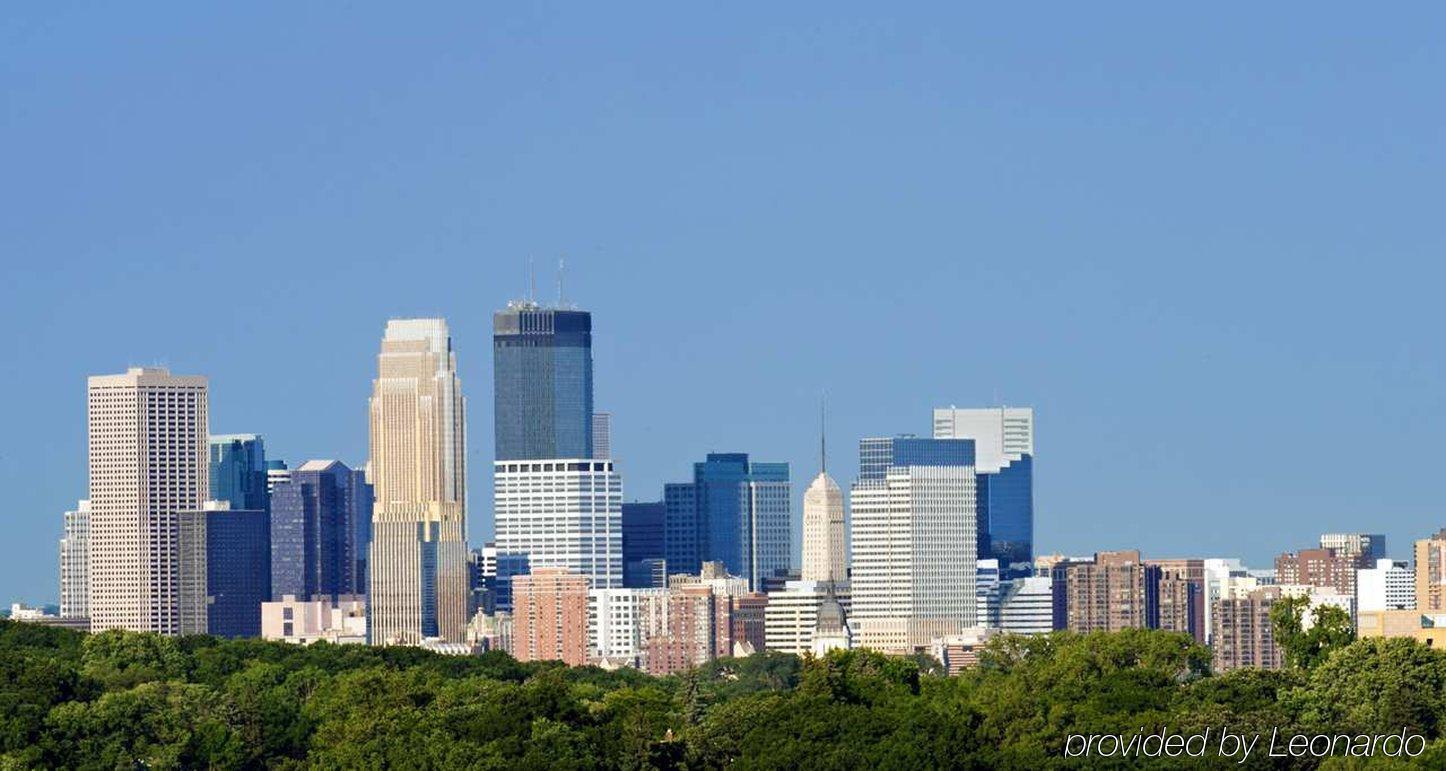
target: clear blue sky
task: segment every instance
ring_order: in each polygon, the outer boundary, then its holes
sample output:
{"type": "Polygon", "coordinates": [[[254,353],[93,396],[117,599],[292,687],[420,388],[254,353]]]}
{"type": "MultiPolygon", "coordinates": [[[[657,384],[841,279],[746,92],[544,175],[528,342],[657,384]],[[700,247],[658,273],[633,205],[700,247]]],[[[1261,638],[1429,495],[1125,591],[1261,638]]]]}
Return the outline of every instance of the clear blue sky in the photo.
{"type": "MultiPolygon", "coordinates": [[[[1439,469],[1443,436],[1443,146],[1446,13],[1437,5],[1034,6],[1012,9],[784,3],[530,6],[466,3],[403,9],[390,4],[88,5],[49,2],[9,6],[0,20],[0,316],[5,328],[1,470],[7,535],[0,547],[0,598],[54,599],[60,513],[86,494],[84,377],[146,363],[211,376],[213,432],[262,432],[273,456],[366,458],[366,405],[379,337],[388,316],[444,315],[451,324],[469,399],[472,499],[490,502],[491,410],[490,312],[521,292],[526,257],[538,258],[540,295],[554,294],[552,264],[565,254],[569,297],[594,312],[597,406],[615,412],[615,445],[629,498],[652,498],[709,449],[793,462],[797,490],[816,470],[818,393],[829,392],[833,470],[847,484],[858,436],[928,431],[932,405],[1004,403],[1037,407],[1037,548],[1075,553],[1137,545],[1153,556],[1241,556],[1258,565],[1330,528],[1385,531],[1393,554],[1446,523],[1439,469]]],[[[475,541],[491,528],[486,504],[470,512],[475,541]]]]}

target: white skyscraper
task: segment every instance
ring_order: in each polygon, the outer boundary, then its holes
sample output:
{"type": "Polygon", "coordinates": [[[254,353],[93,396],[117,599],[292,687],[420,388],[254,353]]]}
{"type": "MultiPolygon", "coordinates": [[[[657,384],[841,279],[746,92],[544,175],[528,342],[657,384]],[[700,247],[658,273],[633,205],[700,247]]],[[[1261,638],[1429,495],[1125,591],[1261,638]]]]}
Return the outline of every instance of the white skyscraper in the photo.
{"type": "MultiPolygon", "coordinates": [[[[971,443],[966,440],[899,438],[892,439],[891,458],[881,478],[862,478],[852,487],[851,560],[852,621],[857,631],[856,645],[887,651],[908,651],[928,646],[934,638],[959,634],[962,629],[976,626],[976,548],[975,473],[971,443]]],[[[875,448],[875,440],[861,441],[861,451],[875,448]]]]}
{"type": "Polygon", "coordinates": [[[177,517],[181,511],[198,509],[208,493],[208,385],[204,376],[174,376],[164,368],[133,368],[120,375],[91,376],[88,382],[89,514],[89,614],[94,631],[116,628],[171,634],[181,633],[177,517]]]}
{"type": "Polygon", "coordinates": [[[846,528],[843,493],[839,486],[826,472],[826,449],[825,434],[821,429],[820,440],[820,472],[805,491],[803,505],[802,580],[841,583],[847,581],[846,528]]]}
{"type": "Polygon", "coordinates": [[[1034,455],[1034,419],[1033,408],[1025,407],[965,408],[935,408],[933,413],[934,439],[973,439],[975,443],[976,466],[978,473],[995,473],[1024,455],[1034,455]]]}
{"type": "Polygon", "coordinates": [[[420,644],[423,639],[437,637],[449,642],[464,642],[468,605],[467,557],[465,535],[466,476],[465,404],[447,325],[443,319],[406,319],[387,322],[370,404],[370,452],[367,472],[375,494],[371,543],[368,562],[369,634],[375,644],[420,644]]]}
{"type": "Polygon", "coordinates": [[[786,582],[783,590],[769,593],[767,605],[764,610],[765,626],[765,649],[801,655],[813,652],[818,628],[820,611],[829,603],[839,604],[844,611],[848,609],[850,597],[846,591],[836,592],[827,581],[803,580],[786,582]]]}
{"type": "Polygon", "coordinates": [[[76,510],[64,512],[64,534],[60,541],[60,612],[62,618],[88,618],[89,578],[88,562],[90,505],[88,500],[80,500],[76,510]]]}
{"type": "Polygon", "coordinates": [[[621,507],[623,486],[611,460],[588,459],[500,460],[494,463],[494,485],[497,553],[500,559],[507,555],[527,555],[528,568],[562,568],[588,577],[591,589],[609,589],[622,587],[621,507]]]}

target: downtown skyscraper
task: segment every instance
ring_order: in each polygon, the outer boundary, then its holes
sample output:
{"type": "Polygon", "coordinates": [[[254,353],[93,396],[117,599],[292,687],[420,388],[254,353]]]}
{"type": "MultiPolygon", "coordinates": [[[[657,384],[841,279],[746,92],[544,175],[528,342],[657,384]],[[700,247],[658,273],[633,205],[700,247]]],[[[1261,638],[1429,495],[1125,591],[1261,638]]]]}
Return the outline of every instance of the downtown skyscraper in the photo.
{"type": "Polygon", "coordinates": [[[591,314],[582,310],[546,308],[529,301],[516,301],[494,314],[494,353],[495,457],[496,461],[594,457],[593,432],[594,428],[591,338],[592,331],[591,314]]]}
{"type": "Polygon", "coordinates": [[[456,368],[456,354],[444,319],[405,319],[388,321],[382,342],[370,405],[369,480],[374,488],[375,500],[368,565],[369,615],[368,634],[374,644],[417,644],[430,637],[461,643],[468,618],[466,530],[465,402],[456,368]]]}
{"type": "Polygon", "coordinates": [[[93,376],[88,380],[89,532],[89,583],[88,608],[92,630],[122,629],[171,635],[205,630],[182,628],[180,604],[181,571],[178,536],[178,514],[200,509],[209,491],[207,446],[208,386],[205,376],[175,376],[163,368],[131,368],[125,374],[93,376]]]}
{"type": "Polygon", "coordinates": [[[976,448],[978,558],[997,559],[1004,576],[1020,577],[1030,573],[1028,565],[1033,559],[1033,518],[1034,410],[1029,407],[964,408],[936,408],[933,413],[933,436],[937,439],[972,439],[976,448]]]}
{"type": "Polygon", "coordinates": [[[929,645],[934,638],[958,634],[962,629],[977,625],[976,590],[975,448],[972,440],[899,437],[860,440],[861,475],[852,488],[851,545],[851,618],[858,629],[857,645],[892,652],[909,652],[929,645]]]}
{"type": "Polygon", "coordinates": [[[622,587],[623,571],[621,511],[623,485],[611,459],[595,457],[591,340],[591,315],[586,311],[545,307],[521,300],[494,314],[495,438],[494,507],[501,607],[511,607],[510,576],[539,569],[557,569],[584,576],[593,590],[622,587]]]}
{"type": "Polygon", "coordinates": [[[752,462],[746,453],[709,453],[703,462],[695,463],[693,482],[665,484],[665,556],[669,573],[699,573],[703,562],[721,561],[729,574],[746,577],[752,590],[762,591],[764,579],[785,576],[790,568],[792,527],[790,509],[791,490],[788,463],[752,462]]]}

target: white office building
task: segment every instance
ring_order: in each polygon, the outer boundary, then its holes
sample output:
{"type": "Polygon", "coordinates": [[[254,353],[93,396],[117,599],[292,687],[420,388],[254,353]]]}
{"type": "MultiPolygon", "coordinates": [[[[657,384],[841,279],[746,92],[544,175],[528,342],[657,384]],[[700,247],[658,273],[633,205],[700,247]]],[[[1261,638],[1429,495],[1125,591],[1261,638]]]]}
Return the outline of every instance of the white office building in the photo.
{"type": "Polygon", "coordinates": [[[622,588],[621,510],[623,485],[612,460],[588,459],[497,460],[494,466],[494,485],[496,528],[496,547],[499,559],[509,555],[526,555],[529,569],[559,568],[588,577],[592,589],[622,588]]]}
{"type": "MultiPolygon", "coordinates": [[[[887,465],[854,483],[851,493],[851,618],[857,645],[883,651],[908,652],[927,648],[934,638],[952,636],[977,624],[975,587],[977,554],[975,469],[967,440],[894,438],[887,465]]],[[[862,440],[861,453],[877,451],[879,440],[862,440]]]]}
{"type": "Polygon", "coordinates": [[[89,578],[88,562],[90,509],[88,500],[80,500],[75,510],[65,512],[63,516],[63,535],[59,543],[60,573],[60,614],[62,618],[88,618],[89,578]]]}
{"type": "Polygon", "coordinates": [[[1408,562],[1388,559],[1378,559],[1373,568],[1360,569],[1357,573],[1356,594],[1356,607],[1358,611],[1410,610],[1416,609],[1415,584],[1415,574],[1408,562]]]}
{"type": "Polygon", "coordinates": [[[200,376],[174,376],[165,368],[131,368],[125,374],[93,376],[88,380],[89,524],[89,612],[92,630],[120,629],[173,635],[181,633],[177,520],[179,512],[198,509],[209,492],[207,379],[200,376]]]}

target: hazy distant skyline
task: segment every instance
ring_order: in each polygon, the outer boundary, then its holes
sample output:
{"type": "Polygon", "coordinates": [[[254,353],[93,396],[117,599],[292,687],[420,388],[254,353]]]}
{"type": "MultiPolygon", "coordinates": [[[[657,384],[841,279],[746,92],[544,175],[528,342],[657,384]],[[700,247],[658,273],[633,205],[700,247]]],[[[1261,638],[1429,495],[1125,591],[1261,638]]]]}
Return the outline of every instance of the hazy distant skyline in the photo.
{"type": "Polygon", "coordinates": [[[212,433],[259,432],[271,457],[364,462],[376,344],[389,317],[445,316],[468,400],[471,541],[491,530],[491,313],[526,292],[526,260],[536,259],[539,299],[554,298],[556,259],[567,258],[567,298],[593,313],[597,409],[613,413],[613,447],[628,500],[654,499],[712,449],[793,464],[795,511],[817,467],[819,393],[828,392],[830,471],[846,488],[860,436],[929,432],[933,406],[1005,403],[1036,408],[1036,552],[1139,548],[1148,556],[1241,556],[1255,567],[1328,531],[1384,531],[1392,557],[1446,524],[1435,472],[1446,425],[1442,373],[1443,193],[1441,8],[1427,4],[1381,8],[1061,7],[1042,19],[1037,9],[820,5],[617,8],[349,7],[344,14],[295,5],[91,7],[53,3],[9,9],[0,26],[0,158],[8,184],[0,187],[0,317],[11,341],[0,391],[6,414],[0,478],[11,514],[0,569],[4,599],[55,600],[62,513],[86,496],[85,377],[145,363],[209,377],[212,433]]]}

